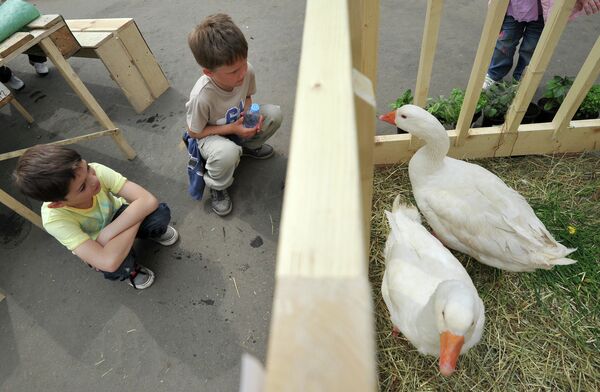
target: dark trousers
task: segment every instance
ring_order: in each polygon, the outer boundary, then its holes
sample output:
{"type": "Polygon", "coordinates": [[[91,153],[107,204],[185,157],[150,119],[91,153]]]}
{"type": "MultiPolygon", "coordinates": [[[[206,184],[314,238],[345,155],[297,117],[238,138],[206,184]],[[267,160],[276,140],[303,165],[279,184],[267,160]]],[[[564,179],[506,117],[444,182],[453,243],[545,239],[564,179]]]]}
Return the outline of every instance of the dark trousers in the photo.
{"type": "Polygon", "coordinates": [[[513,59],[516,49],[520,41],[518,61],[512,76],[516,80],[520,80],[525,68],[529,64],[544,27],[544,21],[541,14],[536,21],[526,22],[518,22],[512,16],[506,15],[492,56],[491,63],[488,69],[489,76],[495,81],[499,81],[508,74],[513,65],[513,59]]]}
{"type": "MultiPolygon", "coordinates": [[[[136,238],[145,239],[159,237],[164,234],[171,219],[170,209],[166,203],[160,203],[158,208],[152,213],[147,216],[142,222],[138,230],[136,238]]],[[[132,247],[129,253],[116,271],[112,272],[108,272],[102,271],[106,279],[113,280],[124,280],[129,278],[131,272],[135,270],[136,264],[136,258],[134,249],[132,247]]],[[[111,221],[114,221],[129,205],[122,205],[115,213],[111,221]]]]}
{"type": "MultiPolygon", "coordinates": [[[[5,66],[1,66],[0,69],[0,83],[5,83],[9,81],[11,79],[12,75],[11,69],[5,66]]],[[[32,63],[41,63],[46,62],[47,58],[45,56],[29,55],[29,61],[32,63]]]]}

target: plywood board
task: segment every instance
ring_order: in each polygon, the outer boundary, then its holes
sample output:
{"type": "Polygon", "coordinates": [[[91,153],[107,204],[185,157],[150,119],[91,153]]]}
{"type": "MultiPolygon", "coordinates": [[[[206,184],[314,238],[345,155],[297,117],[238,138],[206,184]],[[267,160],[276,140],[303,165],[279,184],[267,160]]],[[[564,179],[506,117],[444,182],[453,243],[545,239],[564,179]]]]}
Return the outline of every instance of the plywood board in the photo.
{"type": "Polygon", "coordinates": [[[120,40],[113,37],[96,50],[99,57],[105,65],[113,79],[119,86],[135,110],[140,113],[148,107],[154,100],[154,99],[144,79],[135,65],[132,59],[120,40]]]}
{"type": "Polygon", "coordinates": [[[101,19],[72,19],[66,20],[67,24],[72,31],[100,31],[115,32],[127,26],[128,24],[133,23],[133,18],[103,18],[101,19]]]}
{"type": "Polygon", "coordinates": [[[85,31],[81,32],[77,31],[73,31],[73,35],[81,47],[88,49],[90,48],[95,49],[101,46],[105,42],[112,38],[113,33],[109,32],[97,32],[85,31]]]}
{"type": "Polygon", "coordinates": [[[133,62],[139,71],[147,85],[153,97],[157,98],[169,88],[169,83],[155,57],[143,37],[135,23],[133,23],[119,31],[118,36],[128,52],[133,62]]]}

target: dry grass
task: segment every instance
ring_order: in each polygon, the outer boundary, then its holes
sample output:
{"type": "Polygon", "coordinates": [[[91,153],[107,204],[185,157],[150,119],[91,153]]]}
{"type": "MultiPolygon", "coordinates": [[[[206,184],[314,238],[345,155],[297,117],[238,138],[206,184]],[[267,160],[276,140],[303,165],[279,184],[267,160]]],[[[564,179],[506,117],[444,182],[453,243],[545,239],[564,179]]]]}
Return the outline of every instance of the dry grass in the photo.
{"type": "Polygon", "coordinates": [[[397,193],[414,204],[406,165],[376,170],[374,185],[374,202],[371,229],[370,275],[375,303],[380,391],[600,391],[600,159],[595,155],[490,159],[476,162],[499,176],[528,200],[540,218],[559,241],[568,246],[579,248],[572,256],[579,261],[575,264],[532,273],[509,273],[485,266],[457,252],[454,253],[467,269],[486,307],[486,325],[482,341],[468,353],[459,359],[457,372],[447,379],[438,373],[436,358],[422,356],[404,339],[391,336],[392,325],[380,292],[381,281],[384,271],[383,248],[388,231],[383,211],[390,208],[397,193]]]}

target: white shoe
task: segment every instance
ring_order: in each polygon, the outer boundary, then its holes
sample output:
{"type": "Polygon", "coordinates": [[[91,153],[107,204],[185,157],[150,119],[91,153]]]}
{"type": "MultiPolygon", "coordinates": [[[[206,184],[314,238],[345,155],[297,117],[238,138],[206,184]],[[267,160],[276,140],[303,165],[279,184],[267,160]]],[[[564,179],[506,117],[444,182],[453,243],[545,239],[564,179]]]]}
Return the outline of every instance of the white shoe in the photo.
{"type": "Polygon", "coordinates": [[[45,62],[44,63],[40,63],[32,62],[31,63],[35,69],[36,73],[40,76],[43,77],[49,74],[49,70],[45,62]]]}
{"type": "Polygon", "coordinates": [[[21,90],[25,87],[25,83],[20,79],[14,75],[12,75],[9,81],[8,80],[5,84],[12,89],[16,91],[20,91],[21,90]]]}
{"type": "Polygon", "coordinates": [[[150,239],[164,246],[169,246],[175,243],[179,237],[178,233],[175,229],[175,228],[170,225],[168,225],[166,230],[164,234],[159,237],[153,238],[150,239]]]}
{"type": "Polygon", "coordinates": [[[483,90],[487,90],[488,89],[493,85],[497,83],[497,82],[490,77],[489,74],[486,74],[482,88],[483,90]]]}

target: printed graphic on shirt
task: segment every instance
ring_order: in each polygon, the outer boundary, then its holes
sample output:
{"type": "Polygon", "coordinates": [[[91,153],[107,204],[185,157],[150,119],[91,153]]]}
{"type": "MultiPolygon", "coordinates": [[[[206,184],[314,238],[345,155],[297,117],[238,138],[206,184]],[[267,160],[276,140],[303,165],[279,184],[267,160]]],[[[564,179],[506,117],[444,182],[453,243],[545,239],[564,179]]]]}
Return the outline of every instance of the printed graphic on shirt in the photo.
{"type": "Polygon", "coordinates": [[[223,125],[231,123],[237,121],[241,114],[243,110],[243,102],[241,99],[238,105],[238,107],[234,106],[230,108],[226,111],[225,117],[221,118],[216,121],[216,125],[223,125]]]}

